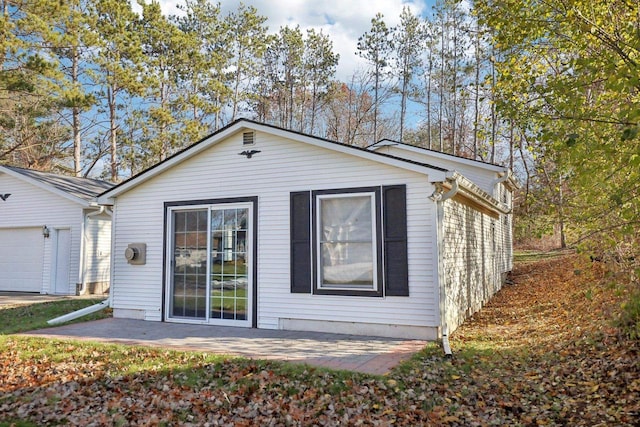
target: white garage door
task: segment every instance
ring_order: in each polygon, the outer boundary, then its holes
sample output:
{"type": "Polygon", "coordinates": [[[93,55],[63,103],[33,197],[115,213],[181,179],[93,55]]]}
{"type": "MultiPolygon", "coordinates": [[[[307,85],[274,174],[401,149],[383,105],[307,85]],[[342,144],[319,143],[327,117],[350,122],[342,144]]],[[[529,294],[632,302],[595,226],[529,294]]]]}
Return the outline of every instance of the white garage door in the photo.
{"type": "Polygon", "coordinates": [[[42,276],[44,239],[40,228],[20,228],[16,229],[0,229],[0,291],[40,292],[42,285],[42,276]]]}

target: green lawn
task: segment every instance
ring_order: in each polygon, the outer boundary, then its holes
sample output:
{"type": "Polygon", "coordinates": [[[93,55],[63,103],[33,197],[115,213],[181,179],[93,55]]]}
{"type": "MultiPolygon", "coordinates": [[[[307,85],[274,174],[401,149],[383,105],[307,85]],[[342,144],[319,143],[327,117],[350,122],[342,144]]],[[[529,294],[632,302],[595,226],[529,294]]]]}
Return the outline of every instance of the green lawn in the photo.
{"type": "MultiPolygon", "coordinates": [[[[104,298],[99,299],[67,299],[50,302],[45,302],[6,308],[0,307],[0,335],[12,334],[37,329],[49,327],[47,321],[68,313],[96,304],[104,300],[104,298]]],[[[74,323],[110,317],[111,313],[110,309],[99,311],[67,323],[74,323]]]]}

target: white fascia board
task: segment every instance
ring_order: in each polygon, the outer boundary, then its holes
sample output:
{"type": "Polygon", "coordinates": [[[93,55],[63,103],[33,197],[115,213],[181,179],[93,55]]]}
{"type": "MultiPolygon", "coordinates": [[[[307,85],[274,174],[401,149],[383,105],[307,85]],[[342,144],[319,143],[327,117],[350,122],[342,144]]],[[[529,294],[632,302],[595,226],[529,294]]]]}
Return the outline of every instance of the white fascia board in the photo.
{"type": "Polygon", "coordinates": [[[432,168],[402,159],[344,145],[274,127],[253,122],[240,120],[239,122],[216,133],[187,148],[163,162],[158,164],[100,195],[97,200],[99,205],[113,205],[114,198],[134,187],[149,180],[176,165],[194,156],[231,136],[236,133],[246,130],[262,132],[276,136],[297,141],[343,153],[427,175],[431,181],[440,181],[446,179],[446,172],[441,170],[432,168]]]}
{"type": "Polygon", "coordinates": [[[387,140],[383,140],[367,147],[367,149],[375,152],[378,149],[387,146],[393,146],[407,151],[429,155],[445,160],[455,161],[465,165],[477,167],[498,173],[503,173],[507,171],[507,168],[496,165],[449,154],[437,151],[414,146],[408,144],[387,140]]]}
{"type": "Polygon", "coordinates": [[[34,186],[57,195],[76,203],[77,203],[83,207],[89,207],[91,204],[91,202],[75,196],[39,181],[15,171],[0,165],[0,172],[1,172],[28,183],[34,186]]]}
{"type": "Polygon", "coordinates": [[[369,151],[355,147],[329,141],[302,134],[292,133],[286,130],[253,123],[249,123],[249,126],[244,126],[254,130],[272,134],[283,138],[290,139],[306,143],[310,145],[327,149],[370,160],[380,163],[424,174],[428,175],[431,180],[445,179],[447,172],[442,170],[433,168],[399,158],[369,151]]]}
{"type": "Polygon", "coordinates": [[[99,205],[113,205],[114,199],[119,195],[126,192],[130,189],[147,181],[176,165],[192,157],[214,145],[242,128],[236,126],[232,126],[206,138],[162,162],[142,172],[110,190],[103,193],[97,199],[99,205]]]}

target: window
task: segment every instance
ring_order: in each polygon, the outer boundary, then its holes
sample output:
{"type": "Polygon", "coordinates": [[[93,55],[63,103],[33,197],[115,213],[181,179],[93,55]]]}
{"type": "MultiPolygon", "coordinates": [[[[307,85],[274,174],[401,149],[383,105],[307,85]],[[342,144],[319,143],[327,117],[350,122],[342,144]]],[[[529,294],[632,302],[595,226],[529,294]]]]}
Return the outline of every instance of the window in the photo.
{"type": "Polygon", "coordinates": [[[293,192],[290,196],[290,228],[291,292],[308,294],[366,296],[409,296],[407,250],[406,191],[404,184],[390,186],[293,192]]]}
{"type": "Polygon", "coordinates": [[[355,194],[327,195],[319,195],[316,199],[317,225],[316,234],[318,271],[317,280],[317,289],[351,289],[376,291],[377,287],[376,221],[375,212],[375,193],[357,193],[355,194]]]}

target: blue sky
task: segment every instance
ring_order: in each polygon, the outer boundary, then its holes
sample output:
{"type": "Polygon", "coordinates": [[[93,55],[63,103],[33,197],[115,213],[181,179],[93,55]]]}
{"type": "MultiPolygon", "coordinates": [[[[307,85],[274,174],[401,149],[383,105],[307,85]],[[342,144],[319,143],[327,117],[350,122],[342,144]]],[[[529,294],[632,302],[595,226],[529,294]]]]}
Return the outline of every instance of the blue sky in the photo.
{"type": "MultiPolygon", "coordinates": [[[[260,14],[268,18],[267,24],[273,33],[281,27],[288,25],[292,26],[299,25],[303,31],[310,28],[314,28],[328,34],[333,42],[335,52],[340,54],[340,60],[336,76],[341,80],[347,80],[363,63],[361,59],[355,55],[358,38],[370,29],[372,19],[378,12],[382,13],[388,26],[397,25],[403,6],[409,6],[415,14],[425,15],[431,13],[432,4],[436,0],[416,0],[410,1],[394,0],[244,0],[243,4],[255,6],[260,14]]],[[[181,4],[184,0],[159,0],[164,14],[180,14],[175,4],[181,4]]],[[[239,1],[220,0],[224,14],[239,7],[239,1]]]]}

